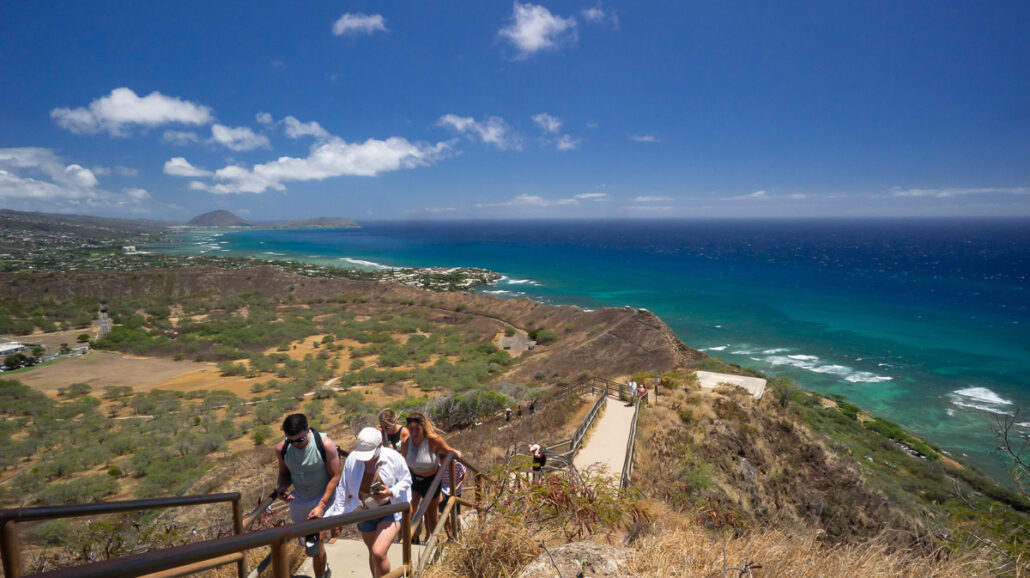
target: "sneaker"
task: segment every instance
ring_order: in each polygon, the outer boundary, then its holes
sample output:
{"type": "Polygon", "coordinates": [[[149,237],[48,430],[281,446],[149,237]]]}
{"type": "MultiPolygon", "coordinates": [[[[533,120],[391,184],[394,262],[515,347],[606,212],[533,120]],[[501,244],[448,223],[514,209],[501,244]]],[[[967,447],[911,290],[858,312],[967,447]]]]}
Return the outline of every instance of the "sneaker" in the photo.
{"type": "Polygon", "coordinates": [[[322,578],[330,578],[332,573],[330,568],[327,565],[325,570],[321,577],[322,578]]]}

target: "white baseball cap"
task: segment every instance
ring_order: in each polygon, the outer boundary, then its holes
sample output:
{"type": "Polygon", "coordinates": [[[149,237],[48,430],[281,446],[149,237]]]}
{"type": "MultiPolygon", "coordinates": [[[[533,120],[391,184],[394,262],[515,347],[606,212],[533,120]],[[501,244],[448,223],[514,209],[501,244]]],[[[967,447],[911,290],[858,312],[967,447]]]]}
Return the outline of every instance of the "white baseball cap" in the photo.
{"type": "Polygon", "coordinates": [[[382,433],[377,429],[373,427],[365,427],[359,433],[357,439],[357,447],[349,454],[359,461],[366,461],[371,458],[382,443],[382,433]]]}

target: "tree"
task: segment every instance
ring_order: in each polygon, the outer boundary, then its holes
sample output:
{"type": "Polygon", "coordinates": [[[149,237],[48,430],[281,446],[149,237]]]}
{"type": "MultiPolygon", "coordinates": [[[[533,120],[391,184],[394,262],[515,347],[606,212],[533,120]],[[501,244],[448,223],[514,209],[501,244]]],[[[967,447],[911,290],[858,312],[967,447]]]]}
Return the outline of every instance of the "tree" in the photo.
{"type": "Polygon", "coordinates": [[[90,337],[89,334],[84,333],[77,335],[76,341],[79,343],[86,343],[90,341],[90,337]]]}
{"type": "Polygon", "coordinates": [[[26,356],[20,353],[8,354],[4,359],[4,365],[6,369],[11,370],[18,369],[28,362],[28,358],[26,356]]]}
{"type": "Polygon", "coordinates": [[[1012,415],[996,416],[997,422],[995,433],[1001,442],[998,448],[1011,460],[1010,475],[1019,490],[1026,498],[1030,499],[1030,437],[1021,434],[1017,428],[1018,427],[1020,410],[1016,410],[1012,415]]]}

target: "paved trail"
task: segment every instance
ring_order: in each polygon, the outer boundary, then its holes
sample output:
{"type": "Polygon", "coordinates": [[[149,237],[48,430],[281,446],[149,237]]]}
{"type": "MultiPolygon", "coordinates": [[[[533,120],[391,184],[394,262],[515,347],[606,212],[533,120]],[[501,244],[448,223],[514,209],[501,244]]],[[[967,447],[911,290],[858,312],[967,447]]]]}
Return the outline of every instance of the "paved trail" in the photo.
{"type": "Polygon", "coordinates": [[[615,399],[608,399],[603,414],[598,420],[585,446],[581,448],[574,459],[574,465],[581,471],[594,464],[599,463],[605,467],[609,476],[619,479],[621,476],[634,408],[625,406],[623,402],[615,399]]]}
{"type": "MultiPolygon", "coordinates": [[[[349,540],[341,539],[331,545],[326,545],[329,567],[332,571],[332,578],[359,577],[367,578],[370,574],[368,562],[368,552],[363,542],[359,540],[349,540]]],[[[400,567],[402,559],[402,544],[394,543],[389,550],[388,555],[391,561],[391,569],[400,567]]],[[[304,562],[293,576],[297,578],[315,578],[311,558],[306,558],[304,562]]],[[[424,546],[412,544],[412,564],[416,564],[424,546]]]]}

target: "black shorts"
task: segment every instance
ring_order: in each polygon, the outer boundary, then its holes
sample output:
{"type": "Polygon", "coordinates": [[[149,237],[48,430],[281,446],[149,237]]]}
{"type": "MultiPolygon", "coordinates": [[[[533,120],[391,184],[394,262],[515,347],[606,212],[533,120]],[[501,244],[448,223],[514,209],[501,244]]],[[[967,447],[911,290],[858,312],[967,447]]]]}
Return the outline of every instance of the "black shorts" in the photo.
{"type": "MultiPolygon", "coordinates": [[[[422,476],[412,473],[412,491],[426,498],[426,494],[436,474],[436,472],[428,476],[422,476]]],[[[428,498],[431,500],[437,497],[441,494],[442,486],[442,482],[437,488],[433,496],[428,498]]]]}

